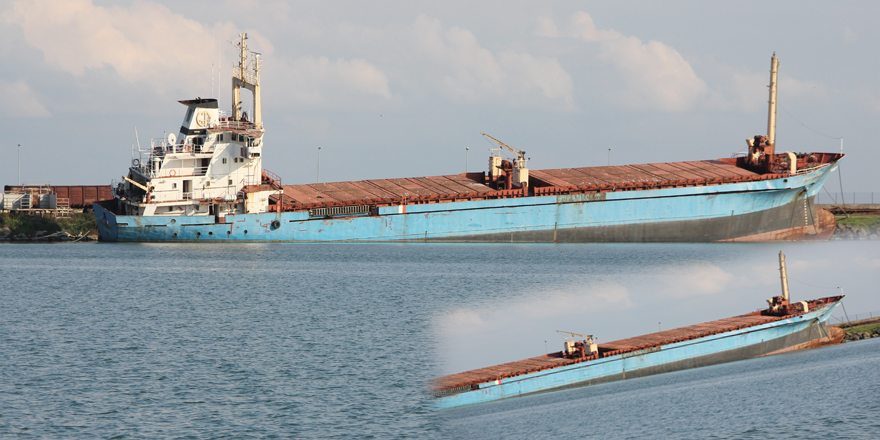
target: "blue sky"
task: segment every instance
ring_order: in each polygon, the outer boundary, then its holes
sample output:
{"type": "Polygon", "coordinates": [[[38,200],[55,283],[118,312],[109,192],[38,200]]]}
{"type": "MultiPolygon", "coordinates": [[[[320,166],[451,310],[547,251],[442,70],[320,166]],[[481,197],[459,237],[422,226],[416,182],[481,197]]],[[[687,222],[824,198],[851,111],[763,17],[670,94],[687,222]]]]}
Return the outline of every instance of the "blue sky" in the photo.
{"type": "MultiPolygon", "coordinates": [[[[880,161],[875,143],[880,102],[876,23],[880,6],[870,2],[676,2],[464,1],[429,2],[117,1],[12,1],[0,2],[0,91],[6,102],[0,112],[0,179],[4,185],[17,183],[17,144],[21,144],[21,178],[25,181],[50,181],[56,184],[106,184],[126,172],[137,127],[141,145],[178,129],[185,110],[176,100],[218,96],[221,109],[230,109],[230,77],[236,34],[247,31],[251,48],[263,54],[263,107],[266,136],[264,167],[282,176],[284,183],[307,183],[316,180],[317,147],[321,147],[321,181],[449,174],[486,169],[489,144],[479,133],[484,131],[516,148],[527,150],[532,169],[605,165],[611,148],[611,164],[714,159],[744,151],[746,138],[765,133],[768,72],[773,51],[780,57],[778,150],[837,152],[844,136],[843,188],[847,191],[880,191],[874,169],[880,161]]],[[[831,178],[828,190],[838,191],[837,178],[831,178]]]]}

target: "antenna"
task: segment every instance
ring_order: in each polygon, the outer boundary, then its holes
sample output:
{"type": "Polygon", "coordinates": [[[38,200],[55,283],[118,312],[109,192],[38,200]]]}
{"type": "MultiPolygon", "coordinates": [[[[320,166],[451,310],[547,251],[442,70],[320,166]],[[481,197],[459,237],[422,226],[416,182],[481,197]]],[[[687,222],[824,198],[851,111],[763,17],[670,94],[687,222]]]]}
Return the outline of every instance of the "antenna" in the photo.
{"type": "MultiPolygon", "coordinates": [[[[214,72],[215,74],[213,61],[212,60],[211,71],[211,95],[209,96],[217,96],[215,95],[214,94],[214,72]]],[[[212,50],[217,47],[216,46],[216,29],[212,30],[212,50]]]]}
{"type": "Polygon", "coordinates": [[[217,95],[218,103],[219,105],[219,99],[220,95],[219,90],[219,84],[221,76],[222,68],[222,44],[218,43],[217,45],[218,53],[217,75],[218,81],[218,91],[217,95]]]}

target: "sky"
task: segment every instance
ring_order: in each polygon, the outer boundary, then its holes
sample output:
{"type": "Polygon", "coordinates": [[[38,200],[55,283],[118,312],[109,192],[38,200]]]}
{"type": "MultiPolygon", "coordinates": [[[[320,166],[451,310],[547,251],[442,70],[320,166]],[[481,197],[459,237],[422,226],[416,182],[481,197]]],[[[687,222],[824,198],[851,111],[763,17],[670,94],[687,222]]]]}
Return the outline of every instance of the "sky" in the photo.
{"type": "Polygon", "coordinates": [[[767,88],[771,54],[780,56],[777,150],[838,152],[842,146],[847,155],[839,177],[830,179],[828,191],[880,192],[874,168],[880,159],[875,143],[880,113],[879,4],[871,2],[765,1],[713,2],[689,1],[458,1],[288,2],[255,0],[203,1],[1,0],[0,5],[0,123],[0,183],[7,185],[21,181],[71,185],[107,184],[126,173],[135,146],[177,131],[186,109],[175,101],[217,96],[221,109],[231,109],[230,80],[237,34],[246,31],[251,49],[262,54],[263,120],[266,129],[263,167],[281,176],[286,185],[318,180],[331,181],[452,174],[486,169],[490,143],[479,134],[485,132],[526,153],[533,169],[727,158],[746,149],[745,139],[767,131],[767,88]]]}

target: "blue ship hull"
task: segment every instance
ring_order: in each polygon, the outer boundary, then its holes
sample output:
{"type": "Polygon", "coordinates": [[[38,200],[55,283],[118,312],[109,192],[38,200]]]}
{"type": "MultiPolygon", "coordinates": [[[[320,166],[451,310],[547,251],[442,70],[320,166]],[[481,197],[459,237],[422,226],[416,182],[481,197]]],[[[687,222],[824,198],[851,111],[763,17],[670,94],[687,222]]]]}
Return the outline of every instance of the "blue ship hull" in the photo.
{"type": "Polygon", "coordinates": [[[437,409],[446,409],[484,403],[529,395],[633,378],[773,354],[800,346],[805,349],[812,341],[832,339],[824,323],[838,305],[838,301],[808,313],[752,327],[617,355],[479,384],[475,389],[437,397],[435,404],[437,409]]]}
{"type": "Polygon", "coordinates": [[[818,213],[811,203],[824,182],[837,167],[836,163],[807,173],[776,179],[713,185],[594,193],[523,197],[377,207],[376,212],[342,217],[310,217],[309,211],[229,215],[222,219],[211,216],[143,216],[115,215],[113,209],[99,203],[94,205],[98,227],[103,241],[136,242],[417,242],[425,241],[482,242],[700,242],[716,241],[809,239],[820,234],[818,213]]]}

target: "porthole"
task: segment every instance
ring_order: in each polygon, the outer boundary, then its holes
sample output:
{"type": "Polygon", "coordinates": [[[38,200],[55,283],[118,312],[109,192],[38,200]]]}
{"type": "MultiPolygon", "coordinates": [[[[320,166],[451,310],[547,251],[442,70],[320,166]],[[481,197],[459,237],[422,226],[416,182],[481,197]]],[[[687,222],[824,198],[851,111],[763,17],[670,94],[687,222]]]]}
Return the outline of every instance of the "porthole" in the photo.
{"type": "Polygon", "coordinates": [[[173,233],[172,237],[175,238],[177,237],[177,233],[173,233]]]}
{"type": "Polygon", "coordinates": [[[211,231],[207,234],[209,235],[213,235],[213,232],[211,231]]]}
{"type": "Polygon", "coordinates": [[[245,236],[248,232],[247,230],[244,230],[244,231],[245,236]]]}
{"type": "Polygon", "coordinates": [[[200,237],[201,233],[199,232],[197,232],[197,238],[200,237]]]}

